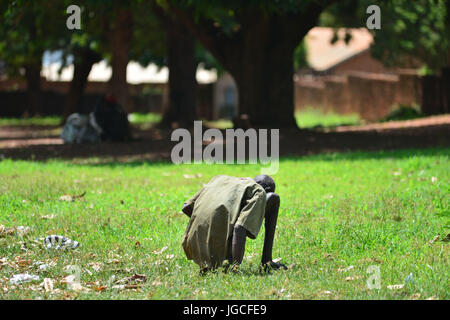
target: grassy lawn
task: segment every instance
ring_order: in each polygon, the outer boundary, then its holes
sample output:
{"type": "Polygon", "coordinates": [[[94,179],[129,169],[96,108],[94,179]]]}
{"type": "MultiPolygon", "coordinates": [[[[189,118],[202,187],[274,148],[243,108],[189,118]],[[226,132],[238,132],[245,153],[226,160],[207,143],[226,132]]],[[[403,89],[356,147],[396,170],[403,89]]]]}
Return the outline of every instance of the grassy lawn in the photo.
{"type": "Polygon", "coordinates": [[[197,264],[187,260],[180,244],[189,218],[178,213],[183,202],[217,174],[252,177],[260,173],[257,165],[175,165],[164,163],[101,164],[96,159],[80,162],[49,161],[44,163],[4,160],[0,162],[0,225],[7,227],[30,226],[30,232],[21,238],[17,233],[0,236],[0,299],[305,299],[449,299],[449,243],[441,240],[449,233],[449,163],[450,149],[431,149],[390,152],[337,154],[281,159],[279,173],[274,177],[282,200],[273,256],[290,266],[290,270],[264,274],[259,272],[258,265],[262,249],[264,226],[256,240],[247,240],[245,259],[238,274],[220,272],[200,276],[197,264]],[[51,234],[60,234],[82,243],[76,250],[55,253],[44,250],[42,238],[51,234]],[[81,269],[80,280],[83,290],[69,290],[63,279],[69,275],[68,265],[81,269]],[[369,289],[365,282],[371,275],[365,271],[372,265],[380,267],[381,289],[369,289]],[[41,277],[38,281],[15,286],[8,282],[12,275],[26,272],[41,277]],[[145,275],[145,282],[123,286],[125,280],[136,274],[145,275]],[[78,195],[84,192],[84,196],[72,202],[58,200],[63,195],[78,195]],[[53,290],[47,286],[48,292],[39,286],[45,278],[52,279],[53,290]],[[49,264],[48,270],[40,270],[36,262],[49,264]],[[389,285],[405,285],[398,289],[388,289],[389,285]]]}
{"type": "Polygon", "coordinates": [[[341,125],[355,125],[360,124],[361,120],[358,114],[341,115],[334,112],[324,112],[319,109],[310,108],[308,109],[296,111],[295,116],[297,124],[300,128],[325,127],[333,127],[341,125]]]}
{"type": "Polygon", "coordinates": [[[56,126],[60,124],[61,122],[61,117],[59,116],[44,116],[46,117],[42,117],[20,118],[0,118],[0,126],[28,126],[33,125],[52,126],[56,126]]]}
{"type": "MultiPolygon", "coordinates": [[[[325,113],[318,109],[309,108],[295,112],[295,116],[297,123],[300,128],[310,128],[319,126],[324,127],[331,127],[341,125],[351,125],[360,123],[360,119],[358,115],[354,114],[348,115],[342,115],[332,112],[325,113]]],[[[6,118],[0,119],[0,126],[18,126],[41,125],[59,125],[61,121],[61,117],[57,116],[47,116],[45,117],[19,118],[6,118]]],[[[129,122],[144,130],[149,128],[160,121],[161,121],[163,115],[156,113],[132,113],[128,115],[129,122]]],[[[222,129],[232,128],[232,121],[223,119],[212,121],[205,121],[205,125],[222,129]]]]}
{"type": "MultiPolygon", "coordinates": [[[[59,116],[46,116],[42,117],[18,118],[0,118],[0,126],[19,126],[42,125],[60,125],[62,118],[59,116]]],[[[142,125],[158,123],[161,119],[161,115],[156,113],[149,113],[145,114],[139,113],[130,113],[129,116],[129,122],[138,125],[142,125]]]]}

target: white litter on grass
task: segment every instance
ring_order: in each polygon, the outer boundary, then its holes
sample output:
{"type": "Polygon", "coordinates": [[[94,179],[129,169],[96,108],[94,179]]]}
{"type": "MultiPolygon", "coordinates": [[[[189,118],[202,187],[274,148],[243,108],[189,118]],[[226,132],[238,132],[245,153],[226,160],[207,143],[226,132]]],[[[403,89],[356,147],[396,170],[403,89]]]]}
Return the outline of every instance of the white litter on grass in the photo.
{"type": "Polygon", "coordinates": [[[9,282],[13,285],[17,285],[23,283],[34,281],[38,281],[39,280],[39,276],[35,275],[25,274],[16,274],[11,277],[9,282]]]}
{"type": "Polygon", "coordinates": [[[414,277],[412,272],[407,276],[405,277],[404,282],[405,283],[414,282],[414,277]]]}
{"type": "Polygon", "coordinates": [[[70,239],[63,236],[57,235],[49,235],[51,236],[47,236],[44,240],[44,243],[47,250],[51,249],[60,250],[70,249],[74,249],[80,246],[79,242],[70,239]]]}
{"type": "Polygon", "coordinates": [[[39,267],[37,268],[42,271],[46,271],[53,266],[51,264],[45,263],[41,261],[38,261],[32,264],[39,267]]]}
{"type": "Polygon", "coordinates": [[[30,232],[30,227],[20,226],[19,225],[16,229],[16,232],[19,237],[22,237],[30,232]]]}

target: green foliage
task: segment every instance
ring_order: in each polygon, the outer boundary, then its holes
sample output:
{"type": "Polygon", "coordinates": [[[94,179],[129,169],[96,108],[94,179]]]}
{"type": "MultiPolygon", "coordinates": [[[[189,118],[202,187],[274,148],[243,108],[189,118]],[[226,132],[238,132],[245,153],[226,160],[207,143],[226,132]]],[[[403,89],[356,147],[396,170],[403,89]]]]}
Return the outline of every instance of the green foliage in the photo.
{"type": "Polygon", "coordinates": [[[398,121],[414,119],[419,118],[424,116],[417,107],[407,106],[403,105],[399,105],[384,119],[381,121],[398,121]]]}
{"type": "Polygon", "coordinates": [[[7,70],[9,74],[18,74],[21,68],[26,64],[39,64],[42,59],[43,52],[58,47],[60,38],[64,37],[66,10],[63,1],[14,1],[0,0],[0,7],[2,14],[2,21],[0,31],[0,59],[6,62],[7,70]]]}
{"type": "Polygon", "coordinates": [[[299,69],[308,67],[307,58],[307,47],[305,41],[302,41],[296,48],[294,52],[294,70],[299,70],[299,69]]]}
{"type": "Polygon", "coordinates": [[[366,21],[368,17],[366,10],[368,6],[374,4],[379,6],[381,10],[381,30],[371,30],[374,36],[374,43],[371,47],[372,55],[389,67],[409,67],[423,64],[427,71],[435,72],[444,66],[450,65],[450,23],[449,2],[445,0],[417,0],[413,1],[405,0],[343,0],[329,7],[321,17],[321,25],[331,27],[355,28],[366,27],[366,21]]]}
{"type": "Polygon", "coordinates": [[[448,4],[443,0],[418,0],[414,1],[398,0],[391,0],[386,6],[382,7],[382,29],[375,32],[374,37],[375,44],[371,48],[373,56],[383,61],[387,66],[401,66],[409,62],[406,58],[416,59],[423,63],[433,70],[439,70],[441,67],[450,65],[450,31],[448,4]]]}

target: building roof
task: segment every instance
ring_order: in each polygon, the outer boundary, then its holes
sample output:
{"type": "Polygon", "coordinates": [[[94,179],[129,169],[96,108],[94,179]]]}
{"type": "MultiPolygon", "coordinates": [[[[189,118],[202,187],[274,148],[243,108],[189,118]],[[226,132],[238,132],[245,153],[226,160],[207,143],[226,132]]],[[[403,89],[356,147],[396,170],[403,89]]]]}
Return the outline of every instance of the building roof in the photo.
{"type": "Polygon", "coordinates": [[[316,27],[311,29],[305,38],[307,50],[307,62],[311,68],[317,71],[324,71],[350,58],[367,50],[373,41],[373,37],[369,31],[365,28],[353,29],[339,29],[338,31],[339,41],[333,44],[329,43],[333,37],[335,29],[322,27],[316,27]],[[347,45],[342,39],[344,38],[346,30],[353,36],[347,45]]]}

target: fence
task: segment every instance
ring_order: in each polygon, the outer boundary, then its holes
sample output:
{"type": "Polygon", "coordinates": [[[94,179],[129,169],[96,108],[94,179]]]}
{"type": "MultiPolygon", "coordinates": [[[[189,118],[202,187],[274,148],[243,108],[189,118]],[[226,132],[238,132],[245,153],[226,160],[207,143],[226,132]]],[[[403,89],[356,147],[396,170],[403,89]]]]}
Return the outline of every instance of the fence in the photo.
{"type": "Polygon", "coordinates": [[[308,107],[317,107],[327,111],[332,110],[340,114],[357,113],[364,119],[369,120],[377,120],[385,117],[392,111],[394,106],[398,104],[405,105],[422,105],[422,113],[429,114],[449,113],[449,97],[450,93],[449,82],[449,72],[444,70],[441,76],[433,76],[421,77],[413,70],[401,70],[395,74],[380,74],[356,72],[341,76],[325,76],[312,78],[300,77],[295,80],[295,109],[302,109],[308,107]]]}

